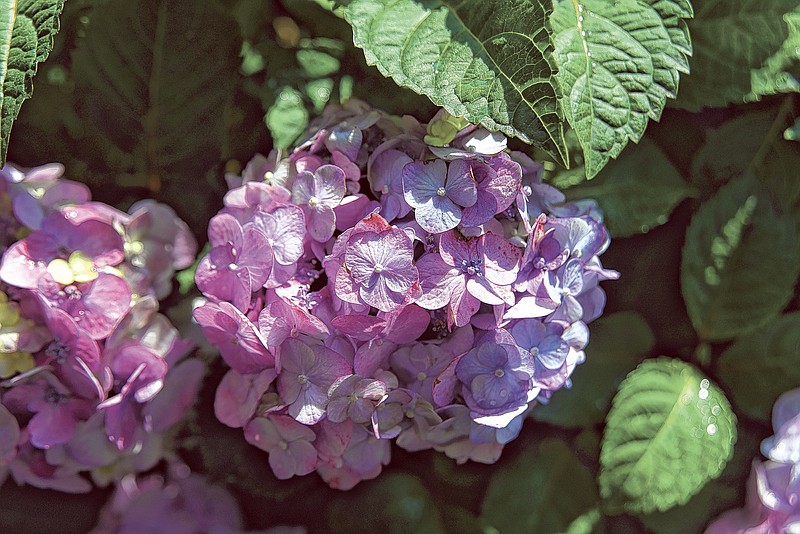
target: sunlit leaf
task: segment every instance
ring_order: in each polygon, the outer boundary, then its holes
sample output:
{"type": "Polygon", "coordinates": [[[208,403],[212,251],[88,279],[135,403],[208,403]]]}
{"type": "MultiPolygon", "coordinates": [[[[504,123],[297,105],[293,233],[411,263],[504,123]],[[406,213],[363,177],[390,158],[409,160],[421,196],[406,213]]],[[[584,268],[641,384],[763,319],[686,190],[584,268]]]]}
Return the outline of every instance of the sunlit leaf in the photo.
{"type": "Polygon", "coordinates": [[[723,393],[693,367],[679,360],[659,358],[645,361],[625,379],[614,399],[604,433],[600,458],[602,469],[599,478],[601,494],[608,509],[642,513],[666,510],[678,504],[683,504],[709,480],[717,477],[731,456],[736,436],[736,419],[723,393]]]}
{"type": "Polygon", "coordinates": [[[551,2],[540,0],[468,0],[464,1],[406,0],[349,0],[342,3],[345,17],[353,28],[355,45],[364,49],[368,64],[376,65],[385,76],[390,76],[400,85],[426,95],[453,115],[466,117],[470,121],[544,147],[562,163],[567,157],[552,58],[552,49],[548,33],[551,2]]]}
{"type": "Polygon", "coordinates": [[[1,0],[0,6],[0,167],[5,163],[11,129],[23,102],[33,94],[33,78],[37,71],[38,64],[47,58],[53,46],[53,39],[59,28],[59,17],[63,8],[64,0],[1,0]]]}
{"type": "Polygon", "coordinates": [[[692,14],[687,2],[653,2],[653,6],[641,0],[622,0],[614,2],[591,0],[578,2],[562,0],[557,2],[551,19],[554,35],[554,54],[558,67],[557,77],[563,92],[561,101],[567,120],[576,131],[583,148],[587,178],[594,177],[610,159],[617,158],[629,141],[639,142],[650,119],[659,120],[667,99],[676,97],[680,72],[688,72],[685,44],[676,45],[662,18],[662,13],[654,7],[660,4],[673,8],[678,21],[692,14]]]}
{"type": "Polygon", "coordinates": [[[308,124],[309,116],[300,92],[287,86],[280,91],[275,102],[268,110],[265,121],[273,138],[274,146],[280,148],[288,148],[303,132],[308,124]]]}

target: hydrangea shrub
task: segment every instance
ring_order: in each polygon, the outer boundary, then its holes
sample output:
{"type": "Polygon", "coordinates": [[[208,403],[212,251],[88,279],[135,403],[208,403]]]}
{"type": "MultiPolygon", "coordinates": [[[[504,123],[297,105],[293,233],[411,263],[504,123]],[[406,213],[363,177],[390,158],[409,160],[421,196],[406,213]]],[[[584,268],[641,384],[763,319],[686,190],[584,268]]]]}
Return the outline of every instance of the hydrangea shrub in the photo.
{"type": "Polygon", "coordinates": [[[253,157],[240,176],[229,175],[223,209],[208,223],[210,250],[197,266],[196,281],[206,300],[194,309],[194,316],[230,368],[216,390],[215,413],[225,425],[243,429],[246,441],[267,452],[273,472],[281,480],[315,471],[332,487],[346,489],[378,475],[390,459],[392,442],[409,451],[436,449],[457,460],[494,463],[505,445],[518,435],[525,415],[562,387],[570,387],[570,374],[584,359],[589,336],[587,324],[601,315],[606,299],[599,283],[619,275],[602,267],[599,258],[611,240],[593,201],[567,202],[559,190],[542,182],[542,166],[523,154],[507,150],[505,137],[468,124],[446,129],[453,119],[442,110],[426,126],[413,118],[390,116],[353,99],[342,106],[330,106],[312,125],[309,136],[290,152],[253,157]]]}
{"type": "Polygon", "coordinates": [[[86,492],[92,486],[82,474],[87,472],[98,486],[115,482],[128,475],[148,470],[172,454],[170,442],[172,430],[194,401],[206,369],[202,361],[187,356],[192,346],[159,311],[159,301],[171,292],[174,272],[193,263],[197,244],[185,223],[167,206],[147,199],[131,206],[128,214],[92,199],[87,186],[62,178],[64,167],[56,163],[26,170],[7,163],[0,172],[0,219],[2,223],[0,273],[0,441],[0,481],[10,475],[17,483],[70,492],[86,492]]]}

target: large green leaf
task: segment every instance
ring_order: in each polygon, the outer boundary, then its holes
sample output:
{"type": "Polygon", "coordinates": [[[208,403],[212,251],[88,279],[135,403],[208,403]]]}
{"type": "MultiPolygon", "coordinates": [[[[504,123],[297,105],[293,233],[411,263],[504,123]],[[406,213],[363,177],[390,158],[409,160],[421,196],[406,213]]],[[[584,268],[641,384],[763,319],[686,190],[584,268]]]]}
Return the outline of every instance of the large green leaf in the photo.
{"type": "Polygon", "coordinates": [[[692,158],[690,179],[700,190],[703,197],[710,196],[731,179],[741,176],[750,168],[754,158],[763,144],[775,117],[775,110],[769,109],[739,114],[715,129],[705,130],[705,142],[692,158]],[[747,131],[747,136],[741,133],[747,131]]]}
{"type": "Polygon", "coordinates": [[[721,106],[734,102],[742,102],[753,93],[784,92],[787,88],[788,78],[777,77],[784,67],[781,50],[797,55],[796,51],[783,48],[790,34],[790,27],[785,16],[800,6],[797,0],[704,0],[698,3],[694,19],[689,22],[694,48],[694,58],[692,64],[692,73],[684,82],[677,105],[694,110],[704,107],[721,106]]]}
{"type": "MultiPolygon", "coordinates": [[[[145,185],[157,190],[162,183],[169,187],[169,178],[176,175],[191,175],[194,185],[199,176],[218,166],[225,155],[228,110],[238,75],[240,43],[235,21],[219,11],[211,0],[130,0],[123,2],[111,0],[97,0],[90,14],[90,24],[72,57],[78,110],[85,124],[92,125],[84,130],[85,142],[92,145],[110,172],[119,173],[116,178],[129,184],[145,185]]],[[[205,188],[180,183],[174,191],[176,197],[204,204],[209,201],[200,197],[205,188]]]]}
{"type": "Polygon", "coordinates": [[[796,78],[800,72],[800,6],[793,11],[786,14],[783,18],[787,26],[789,34],[779,50],[765,61],[760,69],[754,70],[751,74],[751,92],[746,96],[746,100],[757,100],[763,96],[781,93],[787,93],[800,92],[800,81],[796,78]]]}
{"type": "Polygon", "coordinates": [[[500,532],[564,532],[574,520],[597,504],[598,500],[597,491],[592,475],[563,441],[550,439],[542,442],[537,454],[531,453],[522,454],[512,462],[506,463],[494,473],[488,487],[482,507],[482,519],[500,532]]]}
{"type": "Polygon", "coordinates": [[[581,427],[590,426],[603,421],[617,386],[630,370],[653,348],[655,341],[652,331],[642,317],[633,312],[619,312],[599,319],[591,324],[591,340],[586,350],[587,358],[585,363],[577,367],[572,376],[573,388],[556,392],[548,404],[536,407],[532,412],[532,418],[565,427],[581,427]]]}
{"type": "Polygon", "coordinates": [[[777,315],[789,301],[800,269],[800,242],[794,220],[785,212],[777,209],[768,191],[757,185],[754,178],[747,175],[729,183],[699,209],[688,228],[682,253],[681,274],[681,290],[690,318],[702,341],[720,341],[729,339],[760,327],[777,315]]]}
{"type": "Polygon", "coordinates": [[[649,119],[658,120],[668,98],[674,98],[678,88],[679,72],[688,72],[687,49],[688,39],[681,21],[692,14],[689,4],[684,1],[647,2],[642,0],[621,0],[614,2],[591,0],[579,2],[562,0],[557,3],[551,18],[554,35],[554,54],[559,70],[557,77],[563,92],[561,103],[569,123],[576,131],[583,147],[587,178],[592,178],[612,158],[617,158],[629,141],[639,142],[649,119]]]}
{"type": "Polygon", "coordinates": [[[684,199],[695,194],[694,190],[681,176],[657,145],[645,138],[642,142],[631,148],[624,158],[610,162],[596,178],[564,191],[569,199],[593,198],[597,200],[604,213],[605,221],[613,237],[623,237],[646,232],[654,227],[665,223],[674,207],[684,199]]]}
{"type": "Polygon", "coordinates": [[[5,163],[11,129],[23,102],[32,95],[33,87],[32,81],[39,63],[47,58],[53,46],[53,39],[59,28],[59,17],[62,10],[64,0],[0,0],[0,167],[5,163]]]}
{"type": "Polygon", "coordinates": [[[786,210],[791,210],[800,198],[800,181],[795,177],[800,164],[800,152],[794,144],[787,141],[782,133],[791,122],[792,99],[787,97],[782,107],[763,110],[754,110],[739,114],[716,129],[706,131],[706,142],[695,155],[692,161],[691,180],[701,191],[701,197],[708,197],[723,184],[736,177],[752,172],[771,193],[773,198],[786,210]]]}
{"type": "Polygon", "coordinates": [[[550,2],[541,0],[465,0],[461,1],[409,0],[349,0],[342,2],[345,17],[352,26],[356,46],[364,49],[367,61],[399,84],[425,95],[452,114],[532,143],[541,145],[562,162],[567,160],[549,33],[550,2]]]}
{"type": "Polygon", "coordinates": [[[668,358],[659,358],[645,361],[625,379],[614,399],[603,438],[601,453],[600,490],[608,509],[642,513],[666,510],[677,504],[683,504],[709,480],[717,477],[731,456],[736,438],[736,419],[727,400],[719,389],[694,368],[682,361],[668,358]]]}
{"type": "Polygon", "coordinates": [[[761,328],[748,335],[738,338],[736,342],[723,353],[718,362],[718,375],[721,381],[731,393],[732,399],[738,410],[745,414],[762,421],[769,421],[773,403],[782,392],[800,386],[800,365],[798,365],[798,347],[800,347],[800,311],[780,316],[761,328]]]}

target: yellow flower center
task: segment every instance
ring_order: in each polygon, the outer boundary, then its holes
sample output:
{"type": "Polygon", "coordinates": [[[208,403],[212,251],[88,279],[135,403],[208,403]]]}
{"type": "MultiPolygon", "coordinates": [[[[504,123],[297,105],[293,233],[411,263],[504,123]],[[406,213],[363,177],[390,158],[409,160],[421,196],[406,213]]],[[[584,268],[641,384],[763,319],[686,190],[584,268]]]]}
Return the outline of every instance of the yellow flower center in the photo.
{"type": "Polygon", "coordinates": [[[74,251],[67,260],[59,258],[52,260],[47,267],[47,271],[57,283],[64,285],[70,285],[76,282],[89,282],[97,278],[98,274],[94,267],[91,259],[87,256],[79,251],[74,251]]]}

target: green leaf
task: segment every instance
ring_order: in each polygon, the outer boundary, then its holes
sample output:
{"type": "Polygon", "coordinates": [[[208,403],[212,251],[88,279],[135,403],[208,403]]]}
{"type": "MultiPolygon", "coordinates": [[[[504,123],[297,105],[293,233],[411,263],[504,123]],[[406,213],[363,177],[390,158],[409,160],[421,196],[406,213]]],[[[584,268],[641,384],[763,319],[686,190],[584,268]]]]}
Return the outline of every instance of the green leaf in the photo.
{"type": "Polygon", "coordinates": [[[677,105],[692,110],[697,110],[703,107],[719,107],[729,103],[742,102],[754,91],[765,95],[770,85],[776,91],[783,85],[775,76],[775,68],[770,57],[779,53],[790,34],[790,29],[784,16],[798,8],[798,0],[704,0],[698,4],[695,16],[689,23],[694,49],[691,74],[684,81],[677,105]],[[774,78],[768,82],[764,76],[774,78]]]}
{"type": "Polygon", "coordinates": [[[537,454],[528,453],[520,455],[512,462],[506,462],[492,477],[483,502],[481,519],[487,524],[502,532],[564,532],[574,520],[598,504],[597,490],[591,473],[576,457],[563,441],[549,439],[542,442],[537,454]]]}
{"type": "Polygon", "coordinates": [[[660,12],[655,6],[659,5],[666,15],[668,7],[675,8],[671,26],[679,28],[683,17],[691,16],[691,9],[684,9],[685,2],[654,2],[653,6],[641,0],[619,0],[613,3],[602,0],[590,0],[579,2],[561,0],[556,5],[551,19],[554,35],[554,56],[559,69],[557,77],[563,92],[561,105],[570,124],[576,131],[583,148],[587,177],[592,179],[609,160],[618,156],[630,140],[638,142],[644,132],[649,119],[658,120],[668,98],[674,98],[678,88],[679,72],[688,72],[685,44],[672,43],[679,38],[670,34],[660,12]]]}
{"type": "Polygon", "coordinates": [[[752,172],[771,193],[773,198],[786,210],[790,210],[800,199],[800,181],[794,176],[800,165],[800,153],[795,145],[782,138],[781,132],[789,125],[793,106],[791,97],[787,97],[781,107],[748,112],[734,117],[715,130],[706,131],[706,142],[696,154],[692,162],[692,180],[706,197],[733,178],[752,172]]]}
{"type": "Polygon", "coordinates": [[[382,74],[392,77],[396,83],[425,95],[452,114],[525,141],[541,145],[562,163],[567,160],[549,34],[550,2],[541,0],[466,0],[462,1],[408,0],[351,0],[342,2],[345,18],[352,25],[355,45],[363,49],[368,63],[377,66],[382,74]]]}
{"type": "Polygon", "coordinates": [[[310,78],[322,78],[337,73],[340,68],[340,61],[338,58],[341,54],[343,47],[343,42],[330,39],[316,39],[314,40],[305,40],[299,44],[301,49],[297,51],[296,55],[298,63],[303,70],[306,76],[310,78]]]}
{"type": "Polygon", "coordinates": [[[800,385],[800,366],[798,366],[798,347],[800,347],[800,311],[780,316],[763,327],[747,335],[741,337],[720,356],[718,363],[718,375],[720,380],[731,393],[732,400],[739,411],[751,417],[766,422],[770,420],[772,406],[779,395],[784,392],[800,385]]]}
{"type": "Polygon", "coordinates": [[[775,117],[775,110],[767,110],[738,114],[717,128],[706,130],[705,142],[692,159],[690,179],[700,190],[704,197],[710,196],[724,184],[736,177],[742,176],[750,167],[753,160],[765,140],[775,117]],[[747,131],[747,136],[741,133],[747,131]]]}
{"type": "Polygon", "coordinates": [[[800,82],[797,78],[800,68],[800,6],[793,11],[786,14],[783,18],[787,25],[789,34],[779,50],[765,61],[760,69],[754,70],[751,74],[751,92],[746,96],[746,100],[758,100],[763,96],[784,93],[793,93],[800,92],[800,82]]]}
{"type": "Polygon", "coordinates": [[[0,85],[2,89],[0,93],[0,166],[5,164],[11,130],[24,100],[31,97],[33,89],[32,80],[37,71],[38,64],[46,60],[53,46],[53,39],[59,28],[59,17],[63,8],[63,0],[0,0],[0,85]]]}
{"type": "Polygon", "coordinates": [[[733,455],[727,463],[719,477],[706,483],[702,489],[690,498],[686,504],[674,507],[664,512],[657,512],[641,517],[642,522],[655,534],[693,533],[700,534],[704,531],[704,527],[725,510],[741,506],[743,491],[747,484],[747,480],[752,468],[753,459],[759,456],[760,443],[765,434],[762,428],[758,429],[744,421],[738,420],[737,425],[737,439],[733,449],[733,455]]]}
{"type": "Polygon", "coordinates": [[[434,534],[445,532],[441,517],[430,493],[416,477],[405,473],[383,473],[378,480],[368,485],[362,484],[327,506],[328,525],[332,533],[353,533],[353,524],[357,523],[359,532],[385,532],[391,534],[402,534],[412,532],[422,532],[434,534]],[[354,511],[360,511],[355,518],[354,511]]]}
{"type": "Polygon", "coordinates": [[[309,121],[309,115],[304,103],[300,92],[287,86],[282,88],[275,101],[266,114],[265,121],[273,138],[273,143],[276,148],[288,148],[305,130],[309,121]]]}
{"type": "Polygon", "coordinates": [[[684,199],[695,194],[694,190],[682,177],[660,149],[648,139],[644,139],[641,143],[631,148],[624,158],[610,163],[596,178],[564,191],[568,199],[592,198],[597,200],[603,211],[606,224],[613,237],[623,237],[646,232],[654,227],[665,223],[674,207],[684,199]]]}
{"type": "Polygon", "coordinates": [[[188,0],[131,0],[127,1],[97,0],[90,14],[90,23],[72,56],[76,103],[84,124],[83,142],[92,146],[99,160],[105,164],[108,173],[139,175],[155,192],[161,188],[194,207],[208,203],[205,187],[196,187],[197,177],[222,164],[227,136],[226,110],[230,105],[240,63],[241,41],[236,23],[215,8],[213,3],[188,0]],[[190,175],[192,188],[179,181],[173,185],[167,178],[190,175]],[[219,40],[220,34],[233,37],[219,40]]]}
{"type": "Polygon", "coordinates": [[[688,228],[682,253],[681,274],[681,289],[690,319],[702,341],[724,341],[763,326],[779,313],[789,301],[800,269],[800,243],[794,221],[789,215],[776,209],[769,194],[763,188],[759,188],[751,177],[745,176],[726,185],[712,198],[701,206],[688,228]]]}
{"type": "Polygon", "coordinates": [[[682,361],[663,357],[642,362],[622,383],[609,413],[601,447],[599,480],[601,493],[609,510],[642,513],[666,510],[678,504],[683,504],[709,480],[717,477],[731,456],[736,438],[736,418],[722,392],[694,368],[682,361]]]}
{"type": "Polygon", "coordinates": [[[592,534],[593,532],[597,532],[603,516],[599,506],[586,512],[574,520],[566,529],[565,534],[592,534]]]}
{"type": "Polygon", "coordinates": [[[791,127],[787,128],[784,132],[784,139],[790,141],[800,141],[800,118],[796,118],[791,127]]]}
{"type": "Polygon", "coordinates": [[[571,378],[573,387],[555,393],[548,404],[535,407],[530,414],[534,419],[565,427],[586,427],[602,422],[606,416],[611,400],[618,385],[628,372],[633,369],[643,356],[652,350],[655,340],[647,323],[635,312],[619,312],[599,319],[591,324],[591,340],[586,349],[586,362],[577,367],[571,378]]]}

